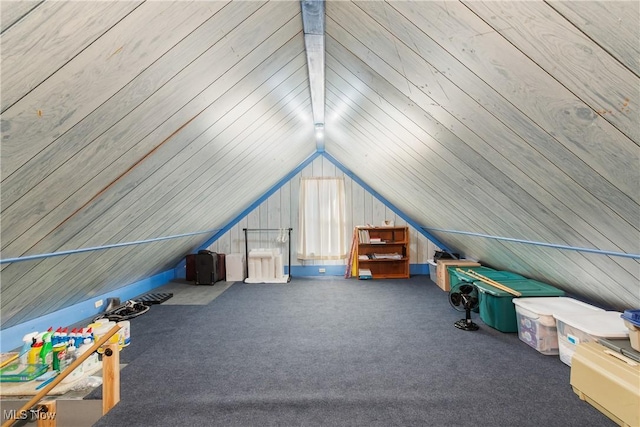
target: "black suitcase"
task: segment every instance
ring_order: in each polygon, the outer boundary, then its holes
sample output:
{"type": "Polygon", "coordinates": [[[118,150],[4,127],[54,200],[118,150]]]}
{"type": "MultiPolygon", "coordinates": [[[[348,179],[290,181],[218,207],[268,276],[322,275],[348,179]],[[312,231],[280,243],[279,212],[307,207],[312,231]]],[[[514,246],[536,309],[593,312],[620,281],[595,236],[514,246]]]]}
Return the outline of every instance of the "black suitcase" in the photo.
{"type": "Polygon", "coordinates": [[[221,253],[217,253],[217,275],[216,277],[217,281],[226,281],[226,255],[221,253]]]}
{"type": "Polygon", "coordinates": [[[217,280],[217,274],[218,270],[217,263],[217,254],[207,250],[201,250],[196,255],[196,273],[195,284],[198,285],[204,284],[209,285],[213,285],[217,280]]]}
{"type": "Polygon", "coordinates": [[[188,281],[192,282],[196,280],[196,254],[189,254],[186,256],[185,263],[185,270],[186,268],[185,279],[188,281]]]}

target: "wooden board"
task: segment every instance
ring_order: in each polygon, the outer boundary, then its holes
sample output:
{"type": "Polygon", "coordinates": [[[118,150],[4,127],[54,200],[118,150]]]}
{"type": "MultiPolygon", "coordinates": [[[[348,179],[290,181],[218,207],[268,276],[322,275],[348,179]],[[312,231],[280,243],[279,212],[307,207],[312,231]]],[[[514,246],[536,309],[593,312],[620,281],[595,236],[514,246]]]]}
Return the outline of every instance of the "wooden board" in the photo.
{"type": "Polygon", "coordinates": [[[447,292],[450,291],[450,279],[449,274],[447,268],[451,266],[457,266],[474,267],[481,266],[481,264],[475,261],[459,260],[438,260],[436,263],[436,276],[437,280],[436,283],[442,290],[447,292]]]}

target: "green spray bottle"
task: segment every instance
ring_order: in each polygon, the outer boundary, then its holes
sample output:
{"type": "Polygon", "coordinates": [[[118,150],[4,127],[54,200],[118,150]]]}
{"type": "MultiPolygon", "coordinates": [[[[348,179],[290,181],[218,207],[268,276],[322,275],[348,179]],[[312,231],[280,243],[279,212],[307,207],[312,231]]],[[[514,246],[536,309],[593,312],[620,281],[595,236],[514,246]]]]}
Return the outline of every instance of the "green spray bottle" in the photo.
{"type": "Polygon", "coordinates": [[[40,354],[40,358],[43,364],[47,365],[51,369],[53,362],[53,348],[52,344],[53,328],[49,328],[44,334],[42,338],[43,344],[40,354]]]}

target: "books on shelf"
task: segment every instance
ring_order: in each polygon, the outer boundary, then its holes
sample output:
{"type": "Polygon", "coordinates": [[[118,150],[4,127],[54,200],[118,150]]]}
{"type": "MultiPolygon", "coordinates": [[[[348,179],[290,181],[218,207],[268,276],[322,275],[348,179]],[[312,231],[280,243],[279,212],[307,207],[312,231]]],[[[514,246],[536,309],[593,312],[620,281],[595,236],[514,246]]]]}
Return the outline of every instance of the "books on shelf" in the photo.
{"type": "Polygon", "coordinates": [[[375,253],[371,254],[372,259],[385,259],[400,260],[402,259],[402,255],[397,253],[386,253],[378,254],[375,253]]]}
{"type": "Polygon", "coordinates": [[[359,254],[358,257],[359,260],[374,260],[378,259],[380,260],[384,259],[395,260],[402,260],[403,256],[401,254],[397,253],[370,253],[368,254],[359,254]]]}
{"type": "Polygon", "coordinates": [[[359,279],[372,279],[372,275],[371,270],[367,269],[361,269],[363,268],[359,269],[359,279]]]}
{"type": "Polygon", "coordinates": [[[383,244],[387,242],[383,241],[380,237],[371,237],[369,231],[370,230],[359,229],[358,232],[358,237],[359,243],[364,244],[383,244]]]}

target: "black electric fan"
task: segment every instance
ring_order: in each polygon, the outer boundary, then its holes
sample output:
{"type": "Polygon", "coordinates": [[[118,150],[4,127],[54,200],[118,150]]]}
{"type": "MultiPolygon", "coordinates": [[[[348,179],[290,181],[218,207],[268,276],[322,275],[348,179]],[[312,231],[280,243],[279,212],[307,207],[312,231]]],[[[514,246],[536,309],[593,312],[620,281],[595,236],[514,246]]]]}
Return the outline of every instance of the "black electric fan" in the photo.
{"type": "Polygon", "coordinates": [[[465,311],[466,315],[464,319],[457,321],[454,325],[458,328],[463,330],[472,331],[478,330],[480,327],[471,320],[471,311],[477,308],[479,304],[478,292],[477,288],[474,284],[466,282],[459,282],[450,289],[449,296],[449,301],[452,307],[458,311],[465,311]]]}

